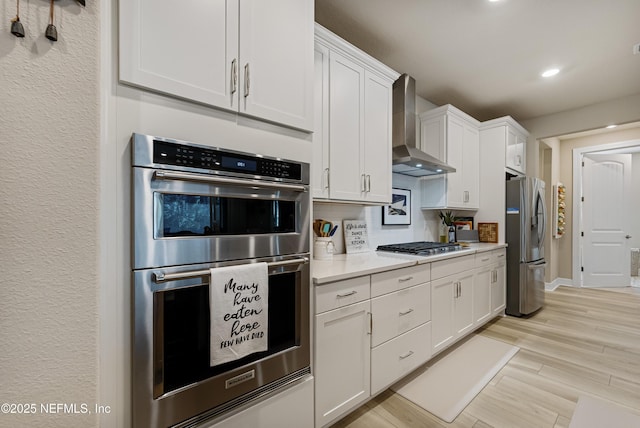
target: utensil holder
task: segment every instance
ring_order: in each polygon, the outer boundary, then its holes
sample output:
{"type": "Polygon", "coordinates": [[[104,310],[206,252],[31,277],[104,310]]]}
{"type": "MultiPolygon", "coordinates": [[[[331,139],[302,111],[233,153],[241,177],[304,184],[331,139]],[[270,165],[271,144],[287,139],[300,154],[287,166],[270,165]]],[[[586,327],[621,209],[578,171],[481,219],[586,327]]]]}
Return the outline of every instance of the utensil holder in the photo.
{"type": "Polygon", "coordinates": [[[332,260],[335,247],[331,237],[317,237],[314,243],[314,259],[319,260],[332,260]]]}

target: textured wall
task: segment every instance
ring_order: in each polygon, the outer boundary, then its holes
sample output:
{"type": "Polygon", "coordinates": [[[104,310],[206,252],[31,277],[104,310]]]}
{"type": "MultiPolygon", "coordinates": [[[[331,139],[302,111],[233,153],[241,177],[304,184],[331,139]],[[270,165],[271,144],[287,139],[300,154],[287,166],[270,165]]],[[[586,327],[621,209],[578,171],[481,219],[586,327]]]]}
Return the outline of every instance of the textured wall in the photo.
{"type": "Polygon", "coordinates": [[[98,324],[98,203],[99,93],[98,89],[99,29],[98,3],[89,1],[86,10],[71,0],[56,1],[54,22],[58,30],[59,42],[52,43],[43,36],[49,14],[48,1],[22,0],[21,17],[27,36],[20,40],[9,33],[10,18],[15,15],[15,1],[5,1],[0,7],[0,221],[0,403],[36,403],[35,414],[0,414],[0,427],[88,427],[97,425],[96,414],[82,414],[97,404],[98,364],[97,340],[98,324]],[[55,404],[46,410],[41,404],[55,404]]]}

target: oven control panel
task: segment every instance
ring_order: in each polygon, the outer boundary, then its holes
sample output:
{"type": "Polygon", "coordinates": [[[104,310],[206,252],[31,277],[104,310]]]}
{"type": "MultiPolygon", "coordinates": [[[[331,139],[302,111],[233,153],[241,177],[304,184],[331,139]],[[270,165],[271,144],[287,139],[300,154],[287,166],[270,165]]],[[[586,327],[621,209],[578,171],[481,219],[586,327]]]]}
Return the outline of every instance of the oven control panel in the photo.
{"type": "Polygon", "coordinates": [[[192,145],[186,145],[158,140],[154,140],[153,155],[153,162],[159,164],[170,165],[208,170],[222,171],[234,173],[238,173],[291,180],[301,180],[301,164],[237,152],[192,145]]]}

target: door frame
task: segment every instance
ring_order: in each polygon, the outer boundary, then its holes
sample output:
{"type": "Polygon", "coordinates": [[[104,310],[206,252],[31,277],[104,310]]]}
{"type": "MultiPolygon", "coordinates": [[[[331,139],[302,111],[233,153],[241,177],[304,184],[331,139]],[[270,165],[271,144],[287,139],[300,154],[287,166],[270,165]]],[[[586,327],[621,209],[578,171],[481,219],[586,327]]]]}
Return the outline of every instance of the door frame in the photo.
{"type": "Polygon", "coordinates": [[[590,153],[623,149],[640,146],[640,139],[639,139],[586,147],[576,148],[572,150],[573,160],[573,179],[572,230],[572,271],[573,285],[579,287],[583,287],[583,280],[581,268],[582,264],[582,258],[581,237],[579,231],[582,230],[582,213],[580,201],[580,196],[582,193],[582,169],[581,164],[583,155],[590,153]]]}

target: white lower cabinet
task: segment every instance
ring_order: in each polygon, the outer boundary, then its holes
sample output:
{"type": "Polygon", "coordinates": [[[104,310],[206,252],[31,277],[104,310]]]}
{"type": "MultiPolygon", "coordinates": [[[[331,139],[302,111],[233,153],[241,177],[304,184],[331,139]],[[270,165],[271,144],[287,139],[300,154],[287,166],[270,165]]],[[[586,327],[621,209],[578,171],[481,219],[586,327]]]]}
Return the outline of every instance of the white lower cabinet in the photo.
{"type": "Polygon", "coordinates": [[[458,339],[472,330],[474,325],[473,313],[474,293],[474,255],[468,255],[432,263],[432,297],[431,301],[432,337],[432,350],[433,354],[440,352],[458,339]]]}
{"type": "Polygon", "coordinates": [[[316,427],[320,428],[335,420],[365,401],[370,397],[370,300],[363,301],[316,315],[315,326],[315,364],[316,390],[315,399],[316,427]]]}
{"type": "Polygon", "coordinates": [[[467,271],[460,274],[449,276],[432,282],[432,350],[434,354],[443,350],[459,338],[471,331],[474,325],[473,313],[474,293],[474,271],[467,271]]]}
{"type": "Polygon", "coordinates": [[[455,334],[453,325],[454,311],[454,295],[455,281],[452,277],[438,280],[432,282],[432,324],[432,352],[437,353],[445,348],[454,341],[455,334]]]}
{"type": "Polygon", "coordinates": [[[492,259],[490,252],[476,254],[476,265],[477,267],[475,277],[474,292],[475,292],[473,309],[475,322],[477,324],[481,324],[489,320],[493,316],[492,305],[492,298],[491,289],[493,284],[494,274],[494,270],[491,263],[492,259]]]}
{"type": "Polygon", "coordinates": [[[491,284],[491,308],[493,316],[501,315],[506,306],[506,252],[504,249],[499,251],[496,255],[497,263],[494,267],[494,272],[491,284]]]}
{"type": "Polygon", "coordinates": [[[431,357],[431,323],[427,322],[412,330],[396,337],[389,341],[372,349],[371,354],[371,390],[372,394],[376,394],[386,388],[424,363],[431,357]]]}

